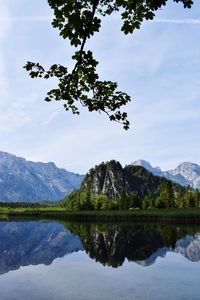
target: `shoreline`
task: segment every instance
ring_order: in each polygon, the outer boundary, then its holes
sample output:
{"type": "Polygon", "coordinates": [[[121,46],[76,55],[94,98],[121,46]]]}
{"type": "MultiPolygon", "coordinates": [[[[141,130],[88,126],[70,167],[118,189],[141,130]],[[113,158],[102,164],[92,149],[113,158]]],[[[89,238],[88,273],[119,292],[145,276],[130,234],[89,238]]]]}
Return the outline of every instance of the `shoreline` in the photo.
{"type": "Polygon", "coordinates": [[[36,219],[40,218],[47,219],[57,219],[69,221],[86,222],[151,222],[165,222],[169,223],[192,224],[200,224],[200,208],[188,209],[172,209],[142,210],[120,211],[81,211],[73,212],[58,208],[59,209],[10,209],[6,210],[0,209],[0,220],[5,220],[10,218],[21,219],[36,219]]]}

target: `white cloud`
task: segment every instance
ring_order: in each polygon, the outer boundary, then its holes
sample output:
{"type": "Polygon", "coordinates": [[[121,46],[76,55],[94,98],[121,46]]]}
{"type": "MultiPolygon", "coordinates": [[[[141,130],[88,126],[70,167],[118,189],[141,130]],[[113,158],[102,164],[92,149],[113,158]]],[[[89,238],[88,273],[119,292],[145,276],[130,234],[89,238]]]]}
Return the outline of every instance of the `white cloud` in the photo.
{"type": "Polygon", "coordinates": [[[159,18],[155,18],[155,19],[149,22],[150,23],[159,23],[172,24],[189,25],[200,25],[200,19],[169,19],[159,18]]]}

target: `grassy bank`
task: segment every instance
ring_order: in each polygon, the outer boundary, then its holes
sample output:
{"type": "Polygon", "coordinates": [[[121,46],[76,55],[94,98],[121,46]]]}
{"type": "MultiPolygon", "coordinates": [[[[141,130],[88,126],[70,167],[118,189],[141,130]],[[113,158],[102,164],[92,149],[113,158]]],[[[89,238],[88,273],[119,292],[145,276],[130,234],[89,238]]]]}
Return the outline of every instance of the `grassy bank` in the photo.
{"type": "Polygon", "coordinates": [[[146,222],[156,221],[163,222],[186,223],[200,223],[200,208],[180,209],[163,209],[141,210],[117,211],[83,211],[73,212],[67,211],[63,208],[54,208],[56,207],[48,208],[14,208],[16,209],[6,207],[6,208],[0,207],[0,219],[13,218],[45,218],[60,219],[72,221],[85,222],[97,222],[101,221],[112,222],[124,222],[128,221],[135,222],[146,222]]]}

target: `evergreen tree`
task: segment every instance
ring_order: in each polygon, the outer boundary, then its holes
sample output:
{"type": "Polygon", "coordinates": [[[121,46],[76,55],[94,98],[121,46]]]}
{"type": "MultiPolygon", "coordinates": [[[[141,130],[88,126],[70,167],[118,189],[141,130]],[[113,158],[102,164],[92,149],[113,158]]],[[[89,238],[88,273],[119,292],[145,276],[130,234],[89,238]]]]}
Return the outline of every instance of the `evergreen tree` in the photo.
{"type": "Polygon", "coordinates": [[[175,206],[175,200],[174,195],[173,186],[171,181],[169,181],[165,183],[161,186],[160,197],[160,203],[163,207],[168,208],[176,207],[175,206]]]}
{"type": "Polygon", "coordinates": [[[175,196],[175,204],[177,208],[183,208],[183,201],[184,197],[183,193],[181,193],[180,191],[176,193],[175,196]]]}
{"type": "Polygon", "coordinates": [[[159,196],[159,198],[158,196],[155,202],[155,207],[158,208],[166,208],[166,204],[165,200],[163,196],[159,196]]]}
{"type": "Polygon", "coordinates": [[[192,207],[191,208],[196,206],[196,201],[195,192],[191,189],[189,189],[186,193],[184,199],[185,197],[185,204],[186,208],[192,207]]]}
{"type": "Polygon", "coordinates": [[[155,207],[154,200],[152,197],[153,196],[146,196],[142,202],[142,209],[151,209],[155,207]]]}
{"type": "Polygon", "coordinates": [[[195,207],[200,207],[200,193],[198,189],[196,189],[194,193],[195,201],[195,207]]]}
{"type": "Polygon", "coordinates": [[[110,208],[110,202],[106,195],[100,195],[99,198],[99,200],[101,204],[100,209],[103,210],[109,210],[110,208]]]}

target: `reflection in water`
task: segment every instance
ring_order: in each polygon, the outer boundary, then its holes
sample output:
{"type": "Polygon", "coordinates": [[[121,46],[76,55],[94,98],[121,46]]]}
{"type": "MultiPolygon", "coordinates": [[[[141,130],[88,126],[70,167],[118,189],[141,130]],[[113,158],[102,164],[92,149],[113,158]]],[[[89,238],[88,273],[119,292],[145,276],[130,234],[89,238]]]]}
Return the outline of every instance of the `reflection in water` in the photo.
{"type": "Polygon", "coordinates": [[[200,229],[196,228],[159,225],[137,224],[124,225],[94,224],[70,224],[47,222],[35,222],[0,222],[0,280],[1,300],[17,300],[26,299],[28,294],[29,300],[94,300],[121,300],[136,300],[140,299],[157,300],[179,300],[186,299],[199,300],[200,289],[199,285],[200,271],[200,248],[200,229]],[[152,267],[142,267],[151,265],[156,262],[152,267]],[[156,259],[161,256],[166,259],[156,259]],[[196,263],[189,262],[194,260],[196,263]],[[11,270],[17,271],[7,272],[11,270]]]}
{"type": "Polygon", "coordinates": [[[72,253],[84,249],[78,236],[73,235],[60,224],[56,223],[49,223],[35,222],[0,222],[0,275],[11,270],[17,269],[21,266],[43,264],[47,265],[51,264],[54,259],[58,257],[62,257],[66,254],[72,253]]]}
{"type": "Polygon", "coordinates": [[[68,228],[75,234],[79,235],[85,249],[89,256],[104,265],[115,267],[121,266],[125,260],[132,261],[144,266],[148,266],[154,263],[158,257],[165,256],[168,251],[180,253],[188,259],[195,262],[200,260],[200,234],[198,234],[198,230],[188,226],[186,227],[181,227],[161,225],[151,225],[147,224],[131,225],[86,225],[82,224],[76,225],[71,224],[68,228]]]}
{"type": "Polygon", "coordinates": [[[182,227],[162,225],[137,224],[125,225],[72,224],[46,223],[33,221],[29,222],[0,222],[0,275],[11,270],[17,269],[21,266],[43,264],[48,265],[52,263],[55,258],[62,257],[67,254],[79,251],[84,249],[89,256],[104,265],[115,267],[121,266],[125,260],[133,261],[142,266],[148,266],[154,263],[158,257],[165,256],[168,251],[180,253],[188,259],[195,262],[200,260],[200,229],[192,227],[182,227]]]}

